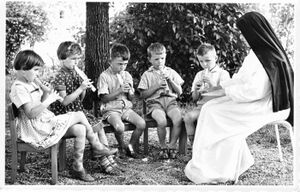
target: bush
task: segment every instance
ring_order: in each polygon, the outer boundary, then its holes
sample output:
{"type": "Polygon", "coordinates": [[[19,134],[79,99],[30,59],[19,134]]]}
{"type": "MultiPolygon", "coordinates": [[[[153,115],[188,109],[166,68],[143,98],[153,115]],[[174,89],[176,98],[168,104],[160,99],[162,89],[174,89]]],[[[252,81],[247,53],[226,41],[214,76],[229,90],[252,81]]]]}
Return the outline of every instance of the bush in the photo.
{"type": "Polygon", "coordinates": [[[146,49],[152,42],[159,42],[165,45],[167,49],[167,65],[176,70],[182,77],[185,81],[183,88],[184,95],[180,98],[184,101],[188,100],[192,82],[194,76],[201,68],[196,57],[196,49],[200,44],[205,42],[213,44],[216,48],[220,65],[232,74],[238,69],[246,53],[246,48],[240,38],[240,33],[235,26],[236,21],[241,14],[239,4],[205,4],[195,3],[191,4],[187,3],[130,3],[127,8],[126,12],[121,13],[112,23],[110,27],[111,35],[111,42],[116,41],[126,44],[129,48],[132,54],[131,61],[131,65],[128,65],[128,69],[137,81],[142,74],[150,65],[147,59],[146,49]]]}

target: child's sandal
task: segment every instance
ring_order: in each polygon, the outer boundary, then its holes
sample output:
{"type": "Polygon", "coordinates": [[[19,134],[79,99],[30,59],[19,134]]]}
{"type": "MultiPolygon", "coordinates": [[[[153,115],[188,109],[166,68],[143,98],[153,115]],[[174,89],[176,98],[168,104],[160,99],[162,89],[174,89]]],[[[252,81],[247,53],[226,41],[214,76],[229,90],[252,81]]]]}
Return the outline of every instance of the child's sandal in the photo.
{"type": "Polygon", "coordinates": [[[118,167],[118,166],[115,160],[114,160],[112,155],[108,156],[107,155],[107,159],[108,159],[110,163],[113,168],[118,167]]]}
{"type": "Polygon", "coordinates": [[[110,162],[106,156],[102,156],[101,158],[100,156],[100,164],[102,168],[103,168],[105,173],[111,174],[113,172],[113,168],[110,162]]]}
{"type": "Polygon", "coordinates": [[[176,154],[176,149],[169,149],[169,158],[172,159],[176,159],[177,153],[176,154]]]}
{"type": "Polygon", "coordinates": [[[168,149],[166,148],[162,148],[159,154],[159,158],[162,159],[168,159],[169,158],[168,149]]]}

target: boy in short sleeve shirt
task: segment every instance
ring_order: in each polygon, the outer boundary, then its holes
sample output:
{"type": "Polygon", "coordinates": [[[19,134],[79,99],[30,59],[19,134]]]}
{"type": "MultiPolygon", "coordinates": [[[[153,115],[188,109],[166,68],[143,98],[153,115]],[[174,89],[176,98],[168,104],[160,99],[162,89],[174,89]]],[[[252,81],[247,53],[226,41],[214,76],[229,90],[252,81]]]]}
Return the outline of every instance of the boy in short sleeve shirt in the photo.
{"type": "Polygon", "coordinates": [[[157,122],[157,131],[159,139],[161,150],[159,155],[161,159],[176,158],[176,143],[181,131],[182,118],[180,109],[177,104],[176,98],[183,92],[181,86],[184,81],[177,72],[169,67],[165,67],[166,52],[166,48],[162,44],[158,43],[154,43],[149,46],[147,50],[148,54],[148,59],[152,65],[142,76],[138,88],[141,93],[141,97],[146,100],[147,109],[147,113],[157,122]],[[173,127],[171,130],[171,136],[169,145],[168,147],[165,140],[166,138],[166,127],[167,121],[166,117],[168,117],[172,120],[173,127]]]}
{"type": "Polygon", "coordinates": [[[223,95],[219,95],[213,96],[205,95],[205,93],[213,91],[219,89],[220,86],[220,82],[230,79],[229,73],[218,66],[217,62],[217,56],[215,48],[210,44],[204,43],[198,47],[197,56],[199,62],[203,69],[197,73],[194,79],[191,90],[192,94],[193,101],[197,103],[197,107],[191,111],[187,112],[184,117],[184,121],[188,137],[192,146],[193,143],[195,130],[195,123],[200,113],[202,107],[205,103],[214,98],[222,96],[223,95]]]}
{"type": "Polygon", "coordinates": [[[130,55],[129,49],[125,45],[117,43],[113,45],[110,51],[110,67],[99,75],[97,86],[98,90],[98,95],[101,100],[101,112],[103,115],[104,120],[106,120],[114,127],[115,131],[115,136],[119,144],[121,158],[125,158],[125,155],[135,158],[137,158],[137,150],[139,142],[139,139],[144,130],[146,125],[145,120],[134,111],[132,109],[132,102],[130,101],[134,96],[133,81],[131,76],[129,72],[125,71],[130,55]],[[135,125],[136,129],[132,132],[131,138],[128,145],[125,145],[124,138],[124,131],[125,127],[123,121],[129,122],[135,125]]]}

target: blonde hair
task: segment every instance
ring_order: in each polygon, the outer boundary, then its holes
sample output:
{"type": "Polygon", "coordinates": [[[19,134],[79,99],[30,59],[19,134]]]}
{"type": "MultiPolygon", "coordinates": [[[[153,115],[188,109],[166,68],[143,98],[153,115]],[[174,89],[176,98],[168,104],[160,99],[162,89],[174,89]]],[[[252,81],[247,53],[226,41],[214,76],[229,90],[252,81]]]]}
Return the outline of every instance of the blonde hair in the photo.
{"type": "Polygon", "coordinates": [[[197,54],[201,56],[205,55],[207,52],[212,51],[216,53],[215,47],[212,45],[208,43],[204,43],[200,45],[197,49],[197,54]]]}
{"type": "Polygon", "coordinates": [[[147,54],[150,59],[152,55],[151,54],[153,53],[158,54],[162,54],[166,53],[166,49],[164,45],[160,43],[156,42],[157,43],[152,43],[147,49],[147,54]]]}

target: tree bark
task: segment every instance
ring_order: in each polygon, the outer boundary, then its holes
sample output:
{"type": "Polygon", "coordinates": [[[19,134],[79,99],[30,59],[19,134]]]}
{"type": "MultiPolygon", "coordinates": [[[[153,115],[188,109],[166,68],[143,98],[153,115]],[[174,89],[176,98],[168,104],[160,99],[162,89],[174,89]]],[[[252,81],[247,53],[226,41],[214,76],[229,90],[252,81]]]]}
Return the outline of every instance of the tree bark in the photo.
{"type": "MultiPolygon", "coordinates": [[[[97,81],[101,72],[102,72],[108,67],[109,51],[109,14],[108,16],[109,2],[86,2],[86,38],[85,61],[85,72],[90,79],[94,82],[94,86],[96,87],[97,81]]],[[[94,106],[94,112],[95,116],[98,116],[98,112],[99,100],[97,95],[97,91],[95,92],[88,91],[84,101],[84,107],[87,109],[92,109],[94,106]]]]}

